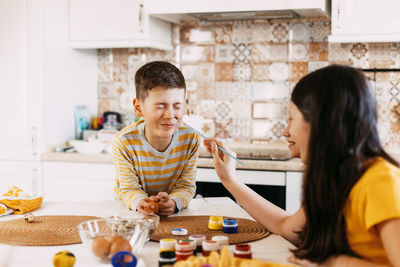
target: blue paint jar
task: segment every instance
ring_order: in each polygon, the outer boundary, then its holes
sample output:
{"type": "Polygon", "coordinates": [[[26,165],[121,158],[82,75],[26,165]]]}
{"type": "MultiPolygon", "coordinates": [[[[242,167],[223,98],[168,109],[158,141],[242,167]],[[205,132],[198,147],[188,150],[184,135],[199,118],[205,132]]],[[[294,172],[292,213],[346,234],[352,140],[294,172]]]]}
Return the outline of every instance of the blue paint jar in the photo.
{"type": "Polygon", "coordinates": [[[226,218],[224,218],[223,223],[223,232],[226,233],[237,233],[238,229],[238,224],[236,219],[226,218]]]}

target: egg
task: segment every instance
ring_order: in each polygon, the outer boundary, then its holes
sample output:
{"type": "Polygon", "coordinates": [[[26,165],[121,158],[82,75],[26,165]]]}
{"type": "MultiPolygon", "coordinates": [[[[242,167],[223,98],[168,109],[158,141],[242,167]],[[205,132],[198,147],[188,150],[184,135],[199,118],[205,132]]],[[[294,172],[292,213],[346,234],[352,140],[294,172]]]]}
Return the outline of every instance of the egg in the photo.
{"type": "Polygon", "coordinates": [[[104,238],[95,238],[92,242],[92,250],[94,254],[98,257],[102,259],[107,259],[107,258],[110,254],[111,245],[112,243],[108,240],[104,238]]]}
{"type": "Polygon", "coordinates": [[[75,263],[75,257],[73,253],[69,251],[65,250],[64,250],[55,254],[53,258],[53,263],[54,267],[73,267],[75,263]]]}
{"type": "Polygon", "coordinates": [[[118,252],[122,251],[126,251],[131,252],[132,248],[129,242],[129,241],[126,240],[122,238],[114,241],[111,245],[110,254],[113,255],[118,252]]]}
{"type": "Polygon", "coordinates": [[[143,209],[148,212],[154,212],[152,213],[157,214],[159,210],[159,206],[157,201],[149,200],[151,201],[146,202],[150,205],[152,206],[148,207],[144,207],[143,209]]]}
{"type": "Polygon", "coordinates": [[[116,235],[112,235],[112,236],[107,237],[107,240],[111,242],[112,243],[119,239],[123,239],[123,237],[121,236],[116,235]]]}

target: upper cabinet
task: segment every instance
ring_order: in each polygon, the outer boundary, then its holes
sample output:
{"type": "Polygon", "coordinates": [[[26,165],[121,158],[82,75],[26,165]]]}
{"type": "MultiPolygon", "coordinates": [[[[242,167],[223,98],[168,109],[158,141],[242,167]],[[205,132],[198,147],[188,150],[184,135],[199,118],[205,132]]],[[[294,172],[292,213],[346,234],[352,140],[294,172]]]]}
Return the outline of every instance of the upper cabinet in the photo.
{"type": "Polygon", "coordinates": [[[172,1],[158,0],[145,0],[148,14],[169,21],[178,23],[183,20],[190,20],[194,17],[209,20],[223,20],[246,19],[269,18],[290,18],[290,12],[296,16],[329,16],[330,12],[330,0],[305,0],[301,1],[295,0],[278,1],[274,0],[220,0],[176,0],[172,1]],[[206,16],[205,13],[212,13],[206,16]]]}
{"type": "Polygon", "coordinates": [[[374,0],[332,0],[332,34],[329,38],[329,42],[385,42],[400,41],[400,0],[382,0],[378,1],[374,0]]]}
{"type": "Polygon", "coordinates": [[[69,33],[70,43],[73,48],[111,48],[134,47],[149,47],[166,50],[172,50],[171,35],[171,23],[149,16],[146,11],[146,2],[138,0],[69,0],[69,33]]]}

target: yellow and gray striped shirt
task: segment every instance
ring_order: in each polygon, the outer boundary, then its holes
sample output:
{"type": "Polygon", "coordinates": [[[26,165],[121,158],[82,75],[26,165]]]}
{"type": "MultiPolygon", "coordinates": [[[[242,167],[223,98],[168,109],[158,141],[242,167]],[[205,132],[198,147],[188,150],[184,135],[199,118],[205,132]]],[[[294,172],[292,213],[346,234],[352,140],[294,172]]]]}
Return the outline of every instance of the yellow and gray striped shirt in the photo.
{"type": "Polygon", "coordinates": [[[149,196],[155,195],[159,192],[167,192],[172,199],[176,202],[176,207],[180,210],[186,207],[195,194],[196,188],[196,163],[198,156],[198,150],[200,143],[200,137],[185,126],[179,126],[173,135],[170,145],[164,152],[159,152],[150,145],[146,139],[144,133],[145,122],[142,120],[121,130],[115,137],[113,141],[113,160],[116,172],[116,183],[115,192],[127,207],[135,210],[140,200],[149,196]]]}

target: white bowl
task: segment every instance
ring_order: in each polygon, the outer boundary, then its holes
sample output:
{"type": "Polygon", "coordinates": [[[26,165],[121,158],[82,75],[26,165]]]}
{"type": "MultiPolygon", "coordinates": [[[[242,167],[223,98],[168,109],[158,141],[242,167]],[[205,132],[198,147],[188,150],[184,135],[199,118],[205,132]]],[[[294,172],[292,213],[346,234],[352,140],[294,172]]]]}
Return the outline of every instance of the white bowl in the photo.
{"type": "Polygon", "coordinates": [[[79,153],[86,154],[98,154],[102,152],[106,148],[107,144],[100,142],[94,142],[96,141],[89,142],[77,140],[73,140],[75,141],[70,141],[70,143],[79,153]]]}

